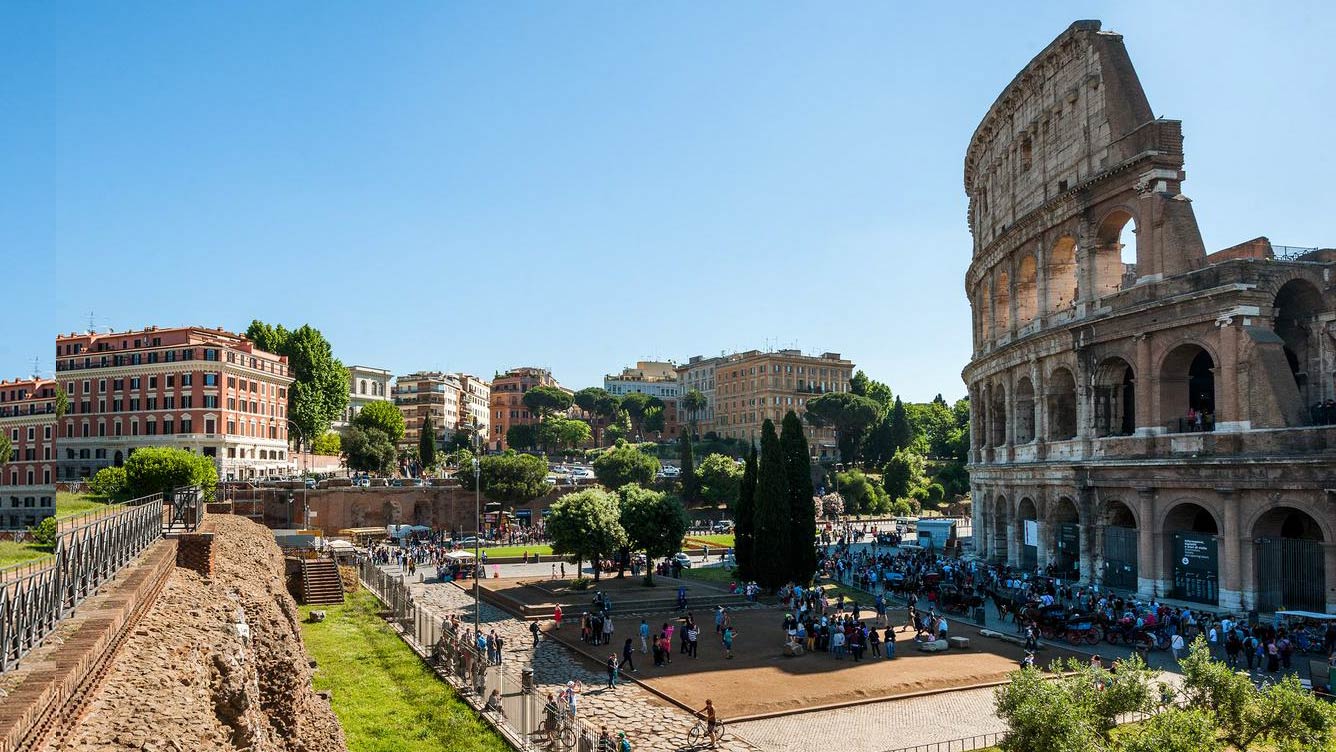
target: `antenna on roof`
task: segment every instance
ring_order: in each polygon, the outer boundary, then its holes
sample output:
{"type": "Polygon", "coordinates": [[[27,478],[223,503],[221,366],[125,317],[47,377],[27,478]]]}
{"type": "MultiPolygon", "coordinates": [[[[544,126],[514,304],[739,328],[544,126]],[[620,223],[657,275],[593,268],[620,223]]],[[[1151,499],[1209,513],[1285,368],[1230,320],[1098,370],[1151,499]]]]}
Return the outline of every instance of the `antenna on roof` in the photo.
{"type": "Polygon", "coordinates": [[[40,356],[35,356],[33,360],[33,367],[32,374],[34,379],[40,378],[39,367],[40,369],[40,356]]]}
{"type": "Polygon", "coordinates": [[[95,313],[92,311],[90,311],[89,316],[88,331],[91,332],[95,331],[95,313]]]}

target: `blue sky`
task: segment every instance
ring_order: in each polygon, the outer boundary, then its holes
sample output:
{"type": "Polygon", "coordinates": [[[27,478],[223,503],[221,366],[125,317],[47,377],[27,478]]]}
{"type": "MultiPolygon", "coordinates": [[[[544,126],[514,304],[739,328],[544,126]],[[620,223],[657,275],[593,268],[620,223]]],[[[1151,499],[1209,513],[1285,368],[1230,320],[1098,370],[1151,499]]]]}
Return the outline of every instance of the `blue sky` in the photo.
{"type": "Polygon", "coordinates": [[[673,358],[769,346],[838,351],[909,399],[964,395],[959,373],[969,356],[969,314],[961,280],[971,254],[960,171],[969,135],[1000,90],[1029,59],[1076,18],[1098,18],[1124,36],[1156,114],[1185,121],[1189,194],[1211,251],[1261,234],[1287,245],[1336,245],[1331,131],[1336,103],[1335,11],[1325,4],[1146,3],[946,4],[872,3],[84,3],[9,3],[0,8],[0,223],[10,327],[0,342],[0,374],[51,370],[55,333],[86,328],[91,311],[100,327],[195,324],[243,329],[252,318],[320,327],[343,360],[404,371],[436,367],[484,374],[516,365],[550,366],[561,381],[579,389],[640,358],[673,358]]]}

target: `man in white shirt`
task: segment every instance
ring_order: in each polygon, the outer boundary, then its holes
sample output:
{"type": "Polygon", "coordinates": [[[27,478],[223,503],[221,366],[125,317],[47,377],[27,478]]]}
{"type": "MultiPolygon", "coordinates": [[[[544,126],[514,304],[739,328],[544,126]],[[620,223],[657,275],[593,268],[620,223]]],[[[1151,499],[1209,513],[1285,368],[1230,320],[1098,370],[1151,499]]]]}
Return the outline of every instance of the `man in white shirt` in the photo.
{"type": "Polygon", "coordinates": [[[1171,651],[1174,659],[1177,663],[1180,658],[1180,653],[1184,648],[1184,641],[1182,635],[1179,633],[1175,632],[1171,638],[1171,651]]]}

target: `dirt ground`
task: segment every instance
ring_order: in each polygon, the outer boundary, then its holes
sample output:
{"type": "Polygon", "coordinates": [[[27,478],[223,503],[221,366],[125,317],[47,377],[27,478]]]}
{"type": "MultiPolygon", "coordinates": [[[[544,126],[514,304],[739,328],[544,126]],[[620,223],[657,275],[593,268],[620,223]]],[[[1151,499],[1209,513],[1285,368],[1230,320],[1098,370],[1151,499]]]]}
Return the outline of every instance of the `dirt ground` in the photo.
{"type": "MultiPolygon", "coordinates": [[[[952,634],[971,637],[971,649],[934,654],[916,651],[911,632],[898,632],[896,658],[891,661],[865,653],[863,661],[855,663],[848,655],[841,661],[824,652],[786,658],[783,654],[782,610],[766,608],[730,612],[736,632],[733,660],[726,659],[720,640],[714,631],[713,611],[695,614],[702,629],[697,659],[679,653],[678,631],[674,633],[672,663],[662,668],[653,667],[652,654],[639,653],[638,618],[624,617],[616,620],[617,629],[612,646],[586,647],[579,642],[578,630],[562,629],[557,638],[589,654],[605,658],[610,651],[619,655],[626,636],[634,637],[636,672],[630,675],[680,702],[698,708],[711,698],[723,719],[796,710],[866,699],[882,699],[927,691],[951,689],[1004,680],[1017,667],[1023,651],[1019,646],[997,639],[984,638],[962,622],[952,622],[952,634]]],[[[666,621],[680,627],[680,614],[662,613],[647,619],[653,635],[666,621]]],[[[1041,665],[1061,657],[1085,656],[1050,647],[1037,654],[1041,665]]]]}
{"type": "Polygon", "coordinates": [[[558,602],[569,612],[568,606],[589,607],[596,591],[604,592],[620,607],[634,601],[674,599],[680,584],[688,587],[688,597],[727,594],[726,590],[714,587],[706,583],[660,576],[655,577],[656,587],[651,588],[641,585],[641,577],[633,577],[629,575],[623,578],[609,577],[584,590],[569,589],[570,580],[549,580],[531,577],[490,579],[481,581],[482,587],[526,605],[540,605],[558,602]]]}

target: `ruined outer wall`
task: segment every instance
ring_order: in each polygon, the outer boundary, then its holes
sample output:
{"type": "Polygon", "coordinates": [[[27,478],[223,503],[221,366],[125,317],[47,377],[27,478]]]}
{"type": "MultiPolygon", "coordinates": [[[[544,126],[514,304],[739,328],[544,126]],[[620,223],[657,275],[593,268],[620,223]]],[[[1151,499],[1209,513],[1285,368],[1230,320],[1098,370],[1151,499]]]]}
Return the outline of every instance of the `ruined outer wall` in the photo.
{"type": "MultiPolygon", "coordinates": [[[[470,488],[406,487],[402,488],[342,488],[309,490],[304,496],[301,490],[292,491],[293,504],[289,507],[287,490],[266,490],[262,492],[266,523],[276,527],[287,527],[290,516],[293,527],[301,524],[304,503],[308,503],[314,515],[311,521],[312,526],[332,533],[344,528],[377,527],[393,524],[425,525],[435,529],[473,530],[475,522],[475,494],[470,488]]],[[[568,485],[528,503],[506,508],[531,510],[534,522],[540,519],[542,510],[547,508],[560,496],[573,490],[568,485]]],[[[484,509],[488,501],[485,496],[481,499],[484,509]]]]}

